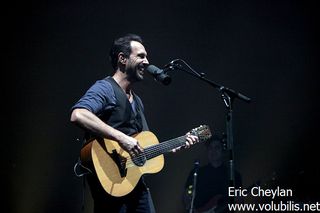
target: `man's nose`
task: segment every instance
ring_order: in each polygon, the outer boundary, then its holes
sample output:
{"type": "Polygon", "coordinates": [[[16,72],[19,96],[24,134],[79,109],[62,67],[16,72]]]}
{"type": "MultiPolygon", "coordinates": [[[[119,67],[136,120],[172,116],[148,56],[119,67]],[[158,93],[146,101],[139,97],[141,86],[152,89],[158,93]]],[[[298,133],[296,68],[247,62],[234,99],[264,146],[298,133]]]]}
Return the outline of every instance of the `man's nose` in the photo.
{"type": "Polygon", "coordinates": [[[149,62],[147,58],[144,58],[143,64],[145,65],[149,65],[149,62]]]}

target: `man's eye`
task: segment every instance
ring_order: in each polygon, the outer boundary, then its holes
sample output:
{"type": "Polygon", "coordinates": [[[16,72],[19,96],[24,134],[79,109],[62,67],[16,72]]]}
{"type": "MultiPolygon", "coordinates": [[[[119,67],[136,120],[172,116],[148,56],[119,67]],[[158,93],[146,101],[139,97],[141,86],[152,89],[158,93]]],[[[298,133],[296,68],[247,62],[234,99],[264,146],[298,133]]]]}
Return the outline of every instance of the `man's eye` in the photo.
{"type": "Polygon", "coordinates": [[[142,59],[146,57],[144,56],[146,55],[142,54],[137,55],[142,59]]]}

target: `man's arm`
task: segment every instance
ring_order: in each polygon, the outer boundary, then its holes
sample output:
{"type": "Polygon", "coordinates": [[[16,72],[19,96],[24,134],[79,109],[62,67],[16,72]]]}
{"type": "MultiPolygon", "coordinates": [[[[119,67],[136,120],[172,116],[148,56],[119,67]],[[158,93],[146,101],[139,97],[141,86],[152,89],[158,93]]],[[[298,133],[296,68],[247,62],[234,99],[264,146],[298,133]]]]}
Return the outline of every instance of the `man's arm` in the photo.
{"type": "Polygon", "coordinates": [[[83,108],[77,108],[72,111],[70,121],[78,126],[79,126],[84,129],[91,132],[96,135],[101,137],[110,139],[118,142],[121,147],[126,151],[129,153],[133,153],[137,154],[143,151],[138,142],[136,139],[125,134],[120,131],[115,129],[109,125],[105,123],[99,118],[94,114],[88,110],[83,108]]]}

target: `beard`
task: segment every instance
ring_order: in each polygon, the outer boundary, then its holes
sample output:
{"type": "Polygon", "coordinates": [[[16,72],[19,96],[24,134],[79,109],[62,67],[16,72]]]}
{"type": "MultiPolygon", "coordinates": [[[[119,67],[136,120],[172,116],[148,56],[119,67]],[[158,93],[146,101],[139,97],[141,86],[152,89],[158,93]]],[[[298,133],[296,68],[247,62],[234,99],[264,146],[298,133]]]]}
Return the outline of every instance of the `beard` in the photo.
{"type": "Polygon", "coordinates": [[[129,80],[133,82],[135,82],[142,81],[144,78],[143,73],[144,75],[144,71],[141,66],[137,65],[137,66],[127,69],[126,72],[128,77],[128,81],[129,80]]]}

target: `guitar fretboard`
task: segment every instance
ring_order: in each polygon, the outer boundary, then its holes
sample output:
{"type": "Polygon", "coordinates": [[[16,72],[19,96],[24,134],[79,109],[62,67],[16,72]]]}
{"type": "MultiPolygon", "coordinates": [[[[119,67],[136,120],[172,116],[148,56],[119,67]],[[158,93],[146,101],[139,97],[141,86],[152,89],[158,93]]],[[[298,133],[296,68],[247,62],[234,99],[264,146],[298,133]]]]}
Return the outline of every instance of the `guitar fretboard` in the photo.
{"type": "Polygon", "coordinates": [[[184,145],[186,140],[186,136],[182,136],[180,137],[166,141],[163,142],[158,144],[147,147],[144,150],[145,156],[147,160],[151,159],[160,155],[168,152],[175,148],[179,147],[184,145]]]}

